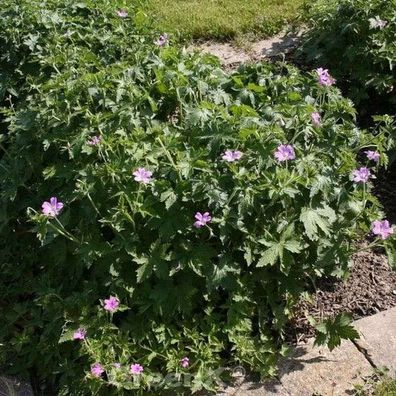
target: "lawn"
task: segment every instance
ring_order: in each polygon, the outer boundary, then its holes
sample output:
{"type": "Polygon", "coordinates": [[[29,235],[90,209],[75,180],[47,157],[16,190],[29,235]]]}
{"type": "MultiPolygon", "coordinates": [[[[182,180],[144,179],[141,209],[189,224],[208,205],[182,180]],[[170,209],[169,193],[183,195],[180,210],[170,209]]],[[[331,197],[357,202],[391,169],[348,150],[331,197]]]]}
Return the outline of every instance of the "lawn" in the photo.
{"type": "Polygon", "coordinates": [[[219,40],[232,39],[244,36],[249,36],[253,38],[269,36],[278,32],[284,27],[285,23],[294,19],[303,0],[182,0],[144,0],[146,12],[157,20],[160,30],[171,33],[180,33],[183,39],[215,39],[219,40]]]}

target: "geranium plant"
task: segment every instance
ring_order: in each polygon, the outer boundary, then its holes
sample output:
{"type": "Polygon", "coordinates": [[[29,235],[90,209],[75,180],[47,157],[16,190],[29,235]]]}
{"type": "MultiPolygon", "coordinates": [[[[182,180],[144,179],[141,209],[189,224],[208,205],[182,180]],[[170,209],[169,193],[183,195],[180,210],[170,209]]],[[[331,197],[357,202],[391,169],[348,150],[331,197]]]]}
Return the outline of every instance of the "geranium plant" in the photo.
{"type": "Polygon", "coordinates": [[[322,66],[326,66],[343,85],[348,93],[357,104],[363,105],[369,103],[373,106],[373,101],[378,102],[375,111],[382,110],[379,105],[386,105],[389,110],[393,109],[396,102],[395,86],[396,82],[396,45],[394,39],[396,35],[396,0],[316,0],[306,3],[302,17],[307,26],[303,39],[301,53],[307,61],[322,66]]]}
{"type": "MultiPolygon", "coordinates": [[[[40,70],[19,81],[20,98],[13,98],[13,107],[2,107],[7,127],[2,154],[0,237],[2,279],[0,313],[6,324],[0,329],[1,367],[9,372],[30,373],[34,385],[52,394],[159,394],[163,391],[216,389],[216,380],[227,375],[226,367],[243,366],[264,376],[274,374],[293,306],[313,279],[326,275],[343,276],[348,273],[354,241],[372,234],[374,246],[382,246],[392,255],[393,226],[384,219],[379,202],[371,193],[371,179],[387,158],[388,137],[384,130],[372,135],[355,127],[355,111],[350,101],[343,98],[329,73],[314,71],[306,76],[286,64],[246,66],[231,74],[223,72],[215,58],[184,52],[168,43],[158,46],[154,35],[141,33],[138,13],[106,0],[77,4],[68,0],[54,8],[55,1],[40,2],[40,10],[53,16],[47,32],[25,57],[40,70]],[[359,152],[378,152],[360,161],[359,152]],[[71,36],[59,33],[71,29],[71,36]]],[[[6,28],[30,16],[40,32],[44,23],[35,1],[22,1],[17,14],[12,0],[8,0],[0,21],[6,28]]],[[[329,321],[328,328],[339,336],[355,334],[329,321]]],[[[0,33],[11,40],[5,28],[0,33]]],[[[330,338],[322,331],[321,340],[330,338]]]]}

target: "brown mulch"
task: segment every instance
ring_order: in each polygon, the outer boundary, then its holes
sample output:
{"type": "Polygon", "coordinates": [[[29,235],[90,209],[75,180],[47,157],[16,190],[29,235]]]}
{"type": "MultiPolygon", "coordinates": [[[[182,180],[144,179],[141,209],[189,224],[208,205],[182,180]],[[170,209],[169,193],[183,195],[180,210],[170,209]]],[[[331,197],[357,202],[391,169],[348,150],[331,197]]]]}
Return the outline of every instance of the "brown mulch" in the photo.
{"type": "Polygon", "coordinates": [[[302,301],[297,305],[294,318],[291,322],[291,330],[288,337],[290,342],[298,342],[314,335],[314,330],[307,320],[307,314],[318,320],[328,317],[333,317],[342,312],[350,313],[355,320],[363,317],[372,315],[392,307],[396,307],[396,272],[389,267],[386,256],[380,253],[369,251],[360,251],[353,256],[354,263],[349,278],[345,281],[328,278],[322,279],[317,286],[317,290],[312,297],[312,301],[302,301]]]}

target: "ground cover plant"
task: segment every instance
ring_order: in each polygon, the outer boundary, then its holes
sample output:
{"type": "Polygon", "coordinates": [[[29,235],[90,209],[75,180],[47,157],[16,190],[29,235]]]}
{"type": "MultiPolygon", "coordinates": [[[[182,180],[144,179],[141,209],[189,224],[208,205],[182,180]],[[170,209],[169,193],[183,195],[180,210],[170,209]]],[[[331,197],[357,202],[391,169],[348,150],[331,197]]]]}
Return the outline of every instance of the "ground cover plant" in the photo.
{"type": "MultiPolygon", "coordinates": [[[[371,247],[383,246],[392,259],[393,226],[385,219],[378,201],[371,193],[371,181],[379,167],[386,164],[390,141],[386,122],[374,135],[356,128],[353,104],[342,97],[327,70],[321,68],[306,75],[286,64],[245,66],[230,75],[221,70],[215,58],[187,53],[172,45],[172,37],[152,29],[144,14],[135,8],[108,1],[5,1],[0,12],[1,80],[2,100],[0,240],[1,257],[0,312],[4,324],[0,329],[0,364],[3,372],[29,376],[38,394],[82,395],[143,394],[217,388],[214,379],[228,375],[224,368],[239,365],[264,375],[275,374],[277,355],[285,353],[284,334],[295,303],[315,278],[330,274],[341,278],[348,273],[350,256],[356,248],[354,241],[370,235],[371,247]]],[[[334,347],[343,339],[357,336],[345,314],[317,324],[318,342],[334,347]]]]}
{"type": "Polygon", "coordinates": [[[275,34],[283,29],[286,23],[291,22],[296,18],[298,8],[302,5],[302,0],[254,0],[247,2],[243,2],[236,0],[229,0],[225,1],[219,0],[214,1],[210,0],[169,0],[165,1],[155,0],[145,0],[142,4],[146,13],[155,18],[159,28],[172,33],[180,33],[180,37],[184,40],[188,39],[205,40],[215,39],[219,40],[240,38],[246,36],[251,38],[263,37],[275,34]]]}
{"type": "Polygon", "coordinates": [[[303,16],[308,28],[304,38],[302,51],[307,61],[327,66],[338,81],[345,86],[346,91],[356,104],[361,104],[363,109],[368,105],[380,114],[386,112],[395,113],[396,97],[395,89],[396,81],[396,45],[394,39],[396,35],[396,0],[336,0],[326,1],[318,0],[306,4],[303,16]]]}

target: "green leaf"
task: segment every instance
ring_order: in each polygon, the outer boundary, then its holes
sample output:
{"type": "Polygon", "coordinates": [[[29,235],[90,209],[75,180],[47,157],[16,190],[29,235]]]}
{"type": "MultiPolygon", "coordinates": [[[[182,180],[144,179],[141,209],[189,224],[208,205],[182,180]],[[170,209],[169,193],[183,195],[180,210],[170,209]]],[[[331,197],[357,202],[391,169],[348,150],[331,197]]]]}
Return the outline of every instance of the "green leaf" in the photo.
{"type": "Polygon", "coordinates": [[[276,262],[279,256],[280,251],[279,250],[279,244],[275,244],[261,254],[261,257],[258,262],[256,266],[257,267],[263,267],[267,265],[274,265],[276,262]]]}
{"type": "Polygon", "coordinates": [[[253,261],[253,257],[251,248],[248,246],[246,246],[245,249],[244,258],[248,266],[250,266],[251,265],[253,261]]]}
{"type": "Polygon", "coordinates": [[[284,248],[293,253],[300,253],[302,248],[302,247],[299,241],[295,240],[289,240],[284,243],[284,248]]]}
{"type": "Polygon", "coordinates": [[[151,276],[153,269],[153,263],[146,257],[140,257],[139,259],[135,258],[134,261],[141,265],[139,267],[136,271],[137,278],[137,282],[140,283],[142,282],[151,276]]]}
{"type": "Polygon", "coordinates": [[[58,343],[63,343],[68,341],[72,341],[73,339],[73,335],[76,330],[77,329],[69,329],[62,333],[62,334],[59,339],[58,343]]]}
{"type": "Polygon", "coordinates": [[[175,203],[177,199],[177,195],[175,194],[173,190],[168,190],[164,192],[163,192],[160,197],[161,202],[165,202],[165,206],[167,210],[168,209],[175,203]]]}
{"type": "Polygon", "coordinates": [[[330,350],[332,350],[341,344],[342,339],[347,339],[351,340],[359,338],[359,334],[355,328],[351,325],[352,321],[351,317],[345,313],[341,313],[334,318],[329,318],[325,320],[321,323],[315,326],[317,333],[315,343],[315,345],[323,345],[327,344],[330,350]]]}
{"type": "Polygon", "coordinates": [[[308,208],[304,208],[301,210],[300,219],[304,226],[306,234],[308,238],[314,241],[319,239],[319,229],[328,236],[330,233],[330,229],[331,223],[335,222],[336,216],[334,210],[328,206],[324,206],[323,208],[314,209],[308,208]]]}

